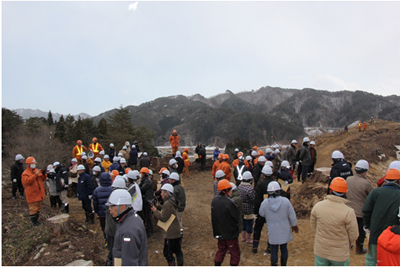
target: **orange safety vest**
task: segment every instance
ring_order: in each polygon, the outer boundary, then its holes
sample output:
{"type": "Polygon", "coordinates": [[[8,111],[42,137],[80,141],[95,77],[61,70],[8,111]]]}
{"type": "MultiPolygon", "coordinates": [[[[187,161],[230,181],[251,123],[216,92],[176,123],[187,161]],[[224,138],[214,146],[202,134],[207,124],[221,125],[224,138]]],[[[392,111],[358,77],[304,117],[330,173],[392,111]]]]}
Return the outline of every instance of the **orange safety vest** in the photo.
{"type": "Polygon", "coordinates": [[[94,153],[100,152],[98,150],[98,143],[94,144],[92,144],[92,149],[94,153]]]}
{"type": "Polygon", "coordinates": [[[82,146],[80,146],[76,145],[78,152],[76,155],[82,155],[80,154],[84,151],[83,150],[82,146]]]}

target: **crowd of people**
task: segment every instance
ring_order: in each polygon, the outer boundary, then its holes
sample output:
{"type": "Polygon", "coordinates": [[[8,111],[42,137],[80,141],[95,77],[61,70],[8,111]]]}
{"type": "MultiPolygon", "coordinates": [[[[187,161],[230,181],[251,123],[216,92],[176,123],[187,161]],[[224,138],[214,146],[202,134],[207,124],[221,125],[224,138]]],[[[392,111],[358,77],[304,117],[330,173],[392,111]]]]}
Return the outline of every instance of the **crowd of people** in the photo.
{"type": "MultiPolygon", "coordinates": [[[[189,150],[179,151],[179,137],[175,129],[170,139],[173,155],[168,164],[168,168],[164,167],[158,171],[159,179],[152,174],[150,159],[145,151],[138,159],[139,146],[136,140],[132,145],[127,141],[118,153],[111,143],[107,155],[95,137],[87,150],[79,139],[73,149],[71,165],[65,168],[58,160],[43,170],[36,168],[37,163],[34,157],[25,158],[19,154],[15,156],[15,164],[11,167],[12,193],[15,200],[17,191],[27,199],[30,220],[34,226],[40,225],[39,216],[45,195],[44,181],[50,194],[50,206],[69,214],[68,191],[78,198],[85,213],[87,224],[94,224],[94,214],[98,215],[106,246],[109,250],[106,265],[148,265],[147,239],[154,233],[154,220],[164,231],[164,255],[169,265],[184,265],[184,259],[181,247],[183,232],[183,215],[186,205],[186,195],[182,179],[184,175],[189,179],[189,150]],[[23,165],[24,159],[26,164],[25,171],[23,165]]],[[[211,224],[218,248],[214,259],[215,265],[222,265],[225,255],[229,251],[231,265],[235,266],[240,264],[239,236],[243,243],[252,247],[252,252],[257,254],[263,226],[266,225],[268,232],[268,246],[266,250],[270,257],[272,267],[278,265],[280,252],[280,265],[287,265],[289,254],[287,245],[293,238],[292,232],[299,233],[296,214],[290,200],[290,185],[295,181],[306,183],[313,171],[317,158],[315,143],[305,136],[301,148],[297,150],[297,141],[293,140],[283,154],[278,144],[263,151],[254,146],[247,154],[236,148],[232,156],[222,153],[217,146],[213,154],[214,161],[211,172],[213,178],[214,196],[211,205],[211,224]]],[[[355,165],[355,175],[351,165],[339,150],[332,152],[332,165],[326,199],[319,202],[312,209],[310,219],[312,229],[315,233],[314,249],[315,265],[350,265],[350,245],[355,244],[357,254],[366,254],[366,265],[399,265],[399,254],[391,254],[388,248],[395,246],[399,252],[400,182],[400,161],[393,161],[378,187],[374,189],[366,177],[370,164],[361,158],[355,165]],[[366,232],[370,234],[368,250],[364,248],[366,232]]],[[[200,159],[200,170],[205,172],[205,147],[199,143],[195,151],[200,159]]]]}

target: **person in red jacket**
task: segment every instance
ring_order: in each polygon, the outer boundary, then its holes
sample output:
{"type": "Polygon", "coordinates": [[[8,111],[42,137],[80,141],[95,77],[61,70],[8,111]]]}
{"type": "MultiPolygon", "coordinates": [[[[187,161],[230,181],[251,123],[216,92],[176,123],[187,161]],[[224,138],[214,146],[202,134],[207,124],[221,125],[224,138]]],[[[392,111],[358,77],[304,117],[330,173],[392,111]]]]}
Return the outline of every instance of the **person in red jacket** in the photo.
{"type": "Polygon", "coordinates": [[[179,143],[179,134],[178,136],[176,129],[175,131],[174,129],[172,134],[169,138],[170,143],[172,148],[172,154],[173,158],[174,158],[177,151],[178,151],[179,143]]]}
{"type": "Polygon", "coordinates": [[[38,222],[39,214],[41,210],[42,206],[42,202],[45,197],[45,192],[43,182],[47,177],[46,171],[35,168],[37,163],[34,157],[28,157],[26,160],[27,168],[22,174],[22,183],[25,189],[25,194],[28,205],[30,221],[36,226],[42,224],[38,222]]]}
{"type": "Polygon", "coordinates": [[[381,234],[378,239],[377,246],[377,266],[400,266],[400,226],[390,226],[385,230],[381,234]]]}

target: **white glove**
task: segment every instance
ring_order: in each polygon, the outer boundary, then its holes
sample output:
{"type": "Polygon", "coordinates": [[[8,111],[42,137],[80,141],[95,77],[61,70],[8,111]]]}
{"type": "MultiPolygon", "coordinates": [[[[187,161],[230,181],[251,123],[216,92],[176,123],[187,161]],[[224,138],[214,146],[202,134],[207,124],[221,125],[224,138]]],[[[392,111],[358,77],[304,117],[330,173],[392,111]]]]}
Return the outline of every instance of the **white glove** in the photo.
{"type": "Polygon", "coordinates": [[[92,195],[89,195],[88,198],[91,199],[92,199],[92,195]]]}
{"type": "Polygon", "coordinates": [[[368,230],[365,226],[363,226],[363,230],[367,233],[365,234],[369,234],[370,232],[369,228],[368,230]]]}
{"type": "Polygon", "coordinates": [[[284,185],[287,185],[288,183],[288,181],[286,181],[285,180],[284,185]]]}
{"type": "Polygon", "coordinates": [[[298,162],[297,160],[296,165],[299,165],[299,161],[298,162]]]}
{"type": "Polygon", "coordinates": [[[13,179],[12,181],[13,183],[17,183],[17,179],[13,179]]]}

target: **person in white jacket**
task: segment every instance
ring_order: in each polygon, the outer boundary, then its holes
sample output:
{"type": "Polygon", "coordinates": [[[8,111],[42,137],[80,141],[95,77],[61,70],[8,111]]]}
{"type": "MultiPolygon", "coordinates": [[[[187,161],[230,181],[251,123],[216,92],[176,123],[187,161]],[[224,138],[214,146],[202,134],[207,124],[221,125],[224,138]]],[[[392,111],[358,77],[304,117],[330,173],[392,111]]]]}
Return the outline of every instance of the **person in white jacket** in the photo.
{"type": "Polygon", "coordinates": [[[260,216],[264,217],[266,221],[268,232],[268,238],[271,245],[271,266],[278,266],[278,250],[281,249],[281,266],[286,266],[287,264],[288,254],[287,243],[293,239],[292,231],[298,232],[297,220],[295,212],[290,202],[287,198],[280,196],[281,189],[279,183],[273,181],[268,184],[267,192],[269,197],[264,200],[261,204],[259,211],[260,216]]]}
{"type": "Polygon", "coordinates": [[[126,176],[128,179],[129,184],[128,187],[128,192],[131,194],[132,198],[132,208],[137,212],[142,211],[143,206],[143,202],[141,193],[138,183],[137,185],[137,181],[140,177],[140,173],[136,170],[132,170],[134,171],[129,171],[127,175],[126,176]]]}

